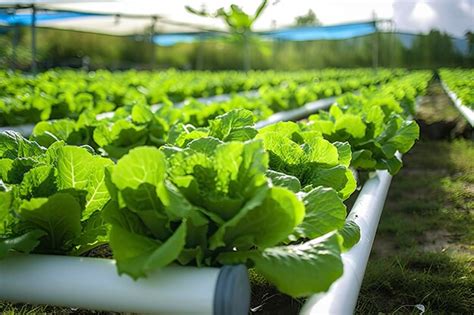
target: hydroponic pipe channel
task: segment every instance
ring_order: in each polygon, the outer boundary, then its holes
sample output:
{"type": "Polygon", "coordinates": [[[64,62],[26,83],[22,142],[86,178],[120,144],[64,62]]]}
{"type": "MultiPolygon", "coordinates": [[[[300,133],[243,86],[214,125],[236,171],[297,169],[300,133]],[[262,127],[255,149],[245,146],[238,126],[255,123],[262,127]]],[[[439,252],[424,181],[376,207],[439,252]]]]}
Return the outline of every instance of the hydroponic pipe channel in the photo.
{"type": "Polygon", "coordinates": [[[38,304],[43,304],[119,312],[172,314],[188,314],[243,315],[247,314],[250,302],[250,288],[246,266],[241,265],[218,268],[206,268],[170,266],[155,272],[148,277],[135,281],[127,275],[118,276],[115,261],[110,259],[46,255],[17,255],[0,260],[0,300],[38,304]]]}
{"type": "MultiPolygon", "coordinates": [[[[25,136],[30,136],[34,128],[35,124],[24,124],[22,125],[14,126],[0,127],[0,133],[6,131],[11,130],[19,133],[25,136]]],[[[208,104],[215,102],[223,102],[229,100],[234,94],[222,94],[208,97],[198,98],[195,100],[201,103],[208,104]]],[[[245,97],[251,98],[255,98],[259,96],[258,91],[256,90],[249,91],[239,92],[235,94],[235,95],[239,95],[245,97]]],[[[99,120],[113,118],[115,112],[105,112],[96,115],[96,119],[99,120]]],[[[188,101],[183,101],[174,104],[175,108],[180,108],[184,106],[188,101]]],[[[156,112],[162,104],[151,105],[152,112],[156,112]]]]}
{"type": "Polygon", "coordinates": [[[387,171],[377,171],[374,176],[365,183],[347,219],[352,220],[360,227],[361,238],[357,244],[347,252],[342,254],[342,259],[344,267],[344,272],[341,278],[332,284],[328,292],[311,296],[304,305],[301,312],[302,315],[330,314],[335,315],[353,314],[357,301],[360,289],[380,218],[392,177],[387,171]]]}
{"type": "Polygon", "coordinates": [[[442,81],[441,82],[442,86],[444,90],[448,95],[458,110],[466,119],[470,124],[470,125],[474,127],[474,111],[469,108],[462,103],[462,102],[454,92],[450,90],[448,86],[442,81]]]}
{"type": "Polygon", "coordinates": [[[257,122],[255,126],[259,129],[272,124],[282,121],[292,121],[299,120],[305,118],[319,110],[325,109],[334,103],[335,103],[336,97],[331,97],[322,99],[305,104],[305,105],[292,110],[275,113],[265,120],[257,122]]]}

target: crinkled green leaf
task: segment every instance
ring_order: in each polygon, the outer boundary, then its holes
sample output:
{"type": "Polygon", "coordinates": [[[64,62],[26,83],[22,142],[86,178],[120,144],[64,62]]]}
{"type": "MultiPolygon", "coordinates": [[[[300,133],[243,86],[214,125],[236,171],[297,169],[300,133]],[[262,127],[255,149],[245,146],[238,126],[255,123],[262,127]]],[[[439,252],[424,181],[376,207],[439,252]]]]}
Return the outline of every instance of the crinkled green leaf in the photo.
{"type": "Polygon", "coordinates": [[[291,191],[295,192],[299,192],[301,189],[301,185],[299,179],[294,176],[288,175],[284,173],[278,172],[271,170],[266,171],[266,176],[270,178],[272,182],[273,185],[287,188],[291,191]]]}
{"type": "Polygon", "coordinates": [[[82,222],[82,231],[79,237],[73,241],[74,245],[79,246],[77,252],[84,252],[84,250],[93,248],[96,244],[101,243],[108,243],[108,234],[110,227],[106,223],[101,213],[102,212],[95,212],[86,220],[82,222]]]}
{"type": "Polygon", "coordinates": [[[108,155],[114,158],[118,158],[127,153],[131,149],[145,144],[148,138],[148,130],[146,125],[138,126],[125,119],[122,119],[115,122],[111,125],[100,125],[94,130],[93,137],[94,141],[108,153],[108,155]]]}
{"type": "Polygon", "coordinates": [[[111,160],[95,156],[91,159],[90,166],[90,171],[86,188],[87,191],[85,208],[82,216],[83,220],[88,219],[91,214],[95,211],[102,209],[105,205],[110,199],[110,197],[105,181],[105,168],[114,164],[111,160]]]}
{"type": "Polygon", "coordinates": [[[77,190],[86,190],[88,183],[91,168],[92,156],[87,150],[79,147],[71,146],[65,146],[58,149],[57,169],[57,186],[59,190],[73,188],[77,190]]]}
{"type": "Polygon", "coordinates": [[[153,113],[149,107],[141,104],[133,106],[131,115],[132,121],[136,123],[143,124],[150,122],[154,118],[153,113]]]}
{"type": "Polygon", "coordinates": [[[314,187],[319,186],[324,186],[331,187],[342,193],[346,197],[355,190],[354,181],[350,172],[347,172],[347,163],[350,158],[347,145],[343,144],[339,144],[339,148],[335,145],[324,139],[320,134],[313,132],[303,132],[297,128],[297,124],[291,123],[287,123],[282,126],[284,130],[281,134],[276,128],[263,128],[261,133],[257,137],[263,139],[265,147],[269,152],[270,160],[270,168],[275,171],[285,173],[297,177],[300,181],[303,187],[310,185],[314,187]],[[341,156],[338,154],[341,149],[341,156]]]}
{"type": "Polygon", "coordinates": [[[231,141],[244,141],[252,139],[256,136],[257,132],[253,126],[254,122],[254,117],[251,111],[243,109],[236,109],[217,117],[209,122],[209,136],[214,137],[226,142],[231,141]]]}
{"type": "Polygon", "coordinates": [[[0,239],[2,236],[6,231],[7,227],[9,223],[12,219],[13,218],[10,212],[10,208],[13,200],[13,197],[11,191],[0,191],[0,239]]]}
{"type": "Polygon", "coordinates": [[[364,138],[366,130],[366,126],[362,120],[361,116],[350,114],[344,114],[336,118],[335,127],[334,125],[335,131],[344,130],[355,138],[364,138]]]}
{"type": "Polygon", "coordinates": [[[166,168],[166,164],[164,156],[157,148],[151,147],[140,147],[132,150],[126,155],[120,159],[116,166],[112,175],[112,179],[117,188],[121,190],[128,188],[136,189],[143,183],[147,183],[156,187],[162,184],[165,176],[166,168]]]}
{"type": "Polygon", "coordinates": [[[346,251],[353,247],[360,239],[360,228],[354,221],[350,220],[346,221],[344,225],[338,232],[343,238],[343,251],[346,251]]]}
{"type": "Polygon", "coordinates": [[[315,239],[302,244],[267,248],[260,254],[253,254],[250,259],[254,261],[256,270],[277,287],[278,290],[294,297],[301,297],[328,290],[331,284],[341,276],[343,272],[343,265],[340,255],[341,251],[340,246],[340,241],[337,234],[330,234],[330,235],[315,239]]]}
{"type": "Polygon", "coordinates": [[[43,154],[46,149],[37,144],[36,142],[27,140],[18,133],[11,131],[7,131],[0,133],[0,158],[7,158],[11,159],[20,158],[35,157],[43,154]]]}
{"type": "Polygon", "coordinates": [[[419,136],[419,126],[413,121],[403,121],[401,125],[394,136],[384,143],[382,149],[387,157],[394,155],[397,150],[401,153],[407,153],[413,145],[416,140],[419,136]]]}
{"type": "Polygon", "coordinates": [[[47,233],[41,240],[41,248],[52,251],[57,251],[66,250],[71,244],[72,240],[79,236],[81,229],[81,208],[75,198],[68,194],[64,193],[58,193],[47,198],[34,198],[28,201],[23,201],[20,206],[19,213],[18,213],[23,225],[39,229],[47,233]]]}
{"type": "Polygon", "coordinates": [[[332,144],[337,147],[339,162],[340,163],[345,166],[348,167],[351,165],[352,155],[351,147],[349,143],[345,142],[336,142],[332,144]]]}
{"type": "Polygon", "coordinates": [[[25,253],[29,253],[35,249],[38,245],[40,243],[40,239],[46,235],[46,232],[41,230],[33,230],[20,235],[12,237],[4,238],[0,234],[0,259],[1,259],[7,256],[9,252],[14,251],[25,253]]]}
{"type": "Polygon", "coordinates": [[[233,217],[243,206],[246,200],[250,199],[256,192],[257,188],[266,184],[265,172],[267,168],[267,156],[260,141],[250,141],[245,143],[237,142],[223,143],[213,138],[204,138],[193,141],[184,150],[176,151],[170,156],[169,163],[170,168],[169,173],[172,181],[191,203],[215,214],[225,220],[233,217]]]}
{"type": "Polygon", "coordinates": [[[281,187],[276,187],[269,189],[261,189],[259,193],[259,199],[256,203],[252,198],[251,205],[246,204],[238,214],[221,226],[217,232],[210,238],[210,248],[213,249],[225,245],[239,248],[240,249],[247,249],[254,245],[263,248],[276,244],[286,239],[296,226],[302,222],[305,212],[303,204],[297,199],[295,195],[286,189],[281,187]]]}
{"type": "Polygon", "coordinates": [[[379,169],[384,169],[388,170],[391,175],[394,175],[398,173],[402,166],[402,161],[395,156],[391,157],[393,158],[387,159],[382,159],[377,163],[376,167],[379,169]]]}
{"type": "Polygon", "coordinates": [[[129,208],[135,211],[146,210],[158,210],[163,208],[162,202],[157,194],[157,189],[163,185],[166,171],[166,162],[163,153],[156,148],[152,147],[140,147],[132,150],[120,160],[113,169],[111,180],[120,192],[121,196],[129,208]]]}
{"type": "Polygon", "coordinates": [[[12,169],[14,160],[6,158],[2,158],[1,160],[0,158],[0,179],[6,182],[10,182],[9,177],[9,173],[12,169]]]}
{"type": "Polygon", "coordinates": [[[35,197],[46,197],[55,193],[56,191],[56,187],[53,166],[49,165],[40,165],[28,171],[24,176],[22,181],[20,185],[20,193],[24,196],[28,198],[35,197]]]}
{"type": "Polygon", "coordinates": [[[134,233],[115,225],[112,226],[110,240],[114,255],[117,261],[117,267],[120,274],[125,273],[136,279],[147,275],[155,270],[166,266],[178,258],[184,248],[186,233],[186,224],[184,221],[170,238],[164,242],[160,242],[139,234],[134,233]]]}
{"type": "Polygon", "coordinates": [[[372,156],[372,152],[369,150],[364,149],[353,152],[352,156],[352,160],[351,164],[354,168],[359,169],[357,168],[364,169],[372,169],[376,166],[377,162],[372,156]]]}
{"type": "Polygon", "coordinates": [[[346,216],[346,207],[336,191],[334,189],[322,187],[320,186],[307,193],[305,193],[302,199],[305,207],[305,216],[303,221],[295,230],[295,235],[299,238],[308,238],[312,239],[318,237],[335,230],[341,229],[344,224],[346,216]]]}
{"type": "Polygon", "coordinates": [[[81,135],[77,133],[76,122],[71,119],[60,119],[62,120],[45,121],[37,123],[34,128],[32,132],[31,138],[35,141],[43,146],[48,147],[54,142],[59,140],[63,140],[71,144],[78,144],[82,139],[81,135]]]}

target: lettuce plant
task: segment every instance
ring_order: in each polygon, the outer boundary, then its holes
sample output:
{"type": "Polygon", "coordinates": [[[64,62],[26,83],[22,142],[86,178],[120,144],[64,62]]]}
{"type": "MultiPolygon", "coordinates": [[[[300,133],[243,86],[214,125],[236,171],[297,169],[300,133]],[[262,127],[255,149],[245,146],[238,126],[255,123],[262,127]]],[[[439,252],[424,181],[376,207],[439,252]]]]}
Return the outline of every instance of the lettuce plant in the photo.
{"type": "Polygon", "coordinates": [[[47,149],[12,132],[0,133],[0,178],[2,185],[0,191],[0,259],[12,251],[61,254],[80,253],[107,241],[106,240],[107,229],[99,212],[110,199],[105,182],[105,167],[114,163],[110,160],[95,155],[87,148],[66,145],[62,142],[56,142],[47,149]]]}
{"type": "Polygon", "coordinates": [[[256,268],[281,290],[294,296],[301,296],[316,292],[327,290],[330,284],[342,274],[341,251],[345,249],[343,236],[337,230],[343,230],[346,211],[341,199],[336,191],[330,188],[319,187],[297,194],[282,186],[275,186],[271,179],[267,177],[269,157],[261,140],[251,140],[244,142],[224,142],[212,136],[191,141],[183,148],[168,145],[159,149],[152,147],[141,147],[133,149],[113,166],[107,168],[107,181],[112,200],[105,209],[106,220],[111,223],[110,242],[119,271],[135,278],[143,277],[155,270],[174,262],[200,266],[219,266],[223,264],[245,263],[256,268]],[[318,275],[319,281],[308,281],[308,273],[318,275]],[[307,242],[304,240],[321,237],[307,242]]]}

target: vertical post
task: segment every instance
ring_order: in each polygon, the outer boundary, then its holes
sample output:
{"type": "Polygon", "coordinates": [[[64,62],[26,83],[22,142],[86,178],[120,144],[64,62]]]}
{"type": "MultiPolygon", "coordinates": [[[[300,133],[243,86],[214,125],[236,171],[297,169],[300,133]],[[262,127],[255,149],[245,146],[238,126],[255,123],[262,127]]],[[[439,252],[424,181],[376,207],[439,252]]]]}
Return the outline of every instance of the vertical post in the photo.
{"type": "Polygon", "coordinates": [[[200,34],[198,40],[197,48],[196,61],[196,67],[195,65],[196,70],[201,70],[203,69],[204,59],[204,38],[203,34],[200,34]]]}
{"type": "Polygon", "coordinates": [[[373,12],[373,16],[375,28],[376,30],[374,34],[373,35],[373,50],[372,55],[373,55],[372,65],[375,71],[376,69],[377,71],[379,60],[378,61],[379,50],[379,42],[377,25],[377,21],[375,12],[373,12]]]}
{"type": "Polygon", "coordinates": [[[153,71],[155,69],[156,65],[156,46],[154,42],[155,30],[157,19],[156,15],[155,17],[154,15],[152,18],[152,23],[150,29],[150,36],[151,52],[150,67],[153,71]]]}
{"type": "MultiPolygon", "coordinates": [[[[276,69],[277,57],[277,49],[278,51],[277,38],[276,40],[273,36],[272,41],[272,65],[273,69],[276,69]]],[[[275,31],[276,27],[276,20],[272,20],[272,30],[275,31]]]]}
{"type": "Polygon", "coordinates": [[[243,65],[244,71],[249,71],[251,67],[250,45],[249,38],[249,32],[245,32],[243,36],[244,36],[244,48],[243,46],[244,52],[243,65]]]}
{"type": "Polygon", "coordinates": [[[19,29],[18,25],[15,24],[13,27],[12,49],[12,56],[11,63],[11,67],[13,70],[16,69],[16,65],[17,63],[16,59],[17,55],[17,48],[19,40],[19,29]]]}
{"type": "Polygon", "coordinates": [[[395,61],[398,56],[398,50],[397,52],[395,51],[397,47],[396,48],[395,36],[395,32],[394,21],[392,20],[390,20],[390,32],[391,36],[390,40],[391,50],[390,48],[391,53],[390,54],[391,58],[390,59],[390,64],[392,68],[395,68],[396,67],[396,63],[395,61]]]}
{"type": "Polygon", "coordinates": [[[31,70],[34,75],[35,74],[37,73],[36,51],[36,9],[35,5],[32,5],[31,29],[31,45],[32,51],[31,70]]]}

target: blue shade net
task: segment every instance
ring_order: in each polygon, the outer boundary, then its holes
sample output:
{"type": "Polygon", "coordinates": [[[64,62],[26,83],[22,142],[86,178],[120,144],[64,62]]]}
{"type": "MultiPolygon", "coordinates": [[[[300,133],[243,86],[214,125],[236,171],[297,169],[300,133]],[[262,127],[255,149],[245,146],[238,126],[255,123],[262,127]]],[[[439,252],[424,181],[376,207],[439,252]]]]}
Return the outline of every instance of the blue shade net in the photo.
{"type": "MultiPolygon", "coordinates": [[[[56,20],[65,20],[73,18],[78,18],[90,16],[97,16],[97,14],[80,13],[70,12],[44,11],[46,12],[37,12],[35,15],[36,19],[36,23],[40,25],[42,21],[43,22],[51,21],[56,20]]],[[[5,25],[12,26],[16,25],[23,26],[28,26],[32,24],[33,17],[31,13],[11,13],[4,10],[0,10],[0,24],[5,25]]]]}
{"type": "Polygon", "coordinates": [[[374,22],[365,22],[363,23],[356,23],[344,24],[329,26],[310,26],[289,28],[266,32],[261,32],[260,35],[269,39],[272,39],[286,41],[300,41],[323,40],[339,40],[368,35],[376,32],[377,30],[374,22]]]}
{"type": "MultiPolygon", "coordinates": [[[[367,22],[363,23],[344,24],[331,26],[313,26],[305,27],[289,28],[266,32],[259,32],[256,34],[268,39],[274,39],[288,41],[330,40],[345,39],[371,34],[377,31],[374,22],[367,22]]],[[[216,37],[222,37],[222,34],[204,33],[175,33],[171,34],[161,34],[154,36],[153,40],[155,44],[162,46],[172,46],[181,43],[189,43],[211,38],[216,37]]]]}
{"type": "Polygon", "coordinates": [[[200,35],[190,34],[162,34],[160,35],[156,35],[153,37],[153,41],[156,45],[163,46],[172,46],[181,43],[192,43],[192,42],[201,40],[200,35]]]}
{"type": "Polygon", "coordinates": [[[178,33],[158,34],[153,37],[153,41],[156,45],[163,46],[172,46],[181,43],[189,43],[201,41],[213,38],[222,37],[222,34],[211,32],[196,32],[194,33],[178,33]]]}

